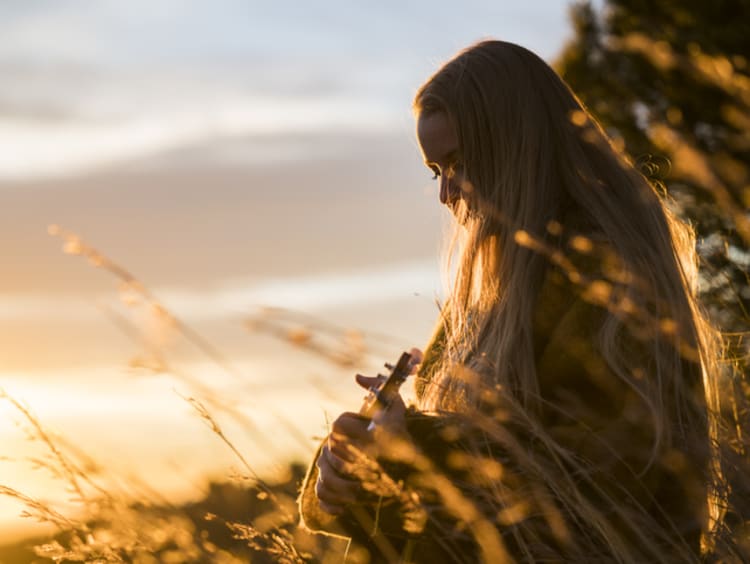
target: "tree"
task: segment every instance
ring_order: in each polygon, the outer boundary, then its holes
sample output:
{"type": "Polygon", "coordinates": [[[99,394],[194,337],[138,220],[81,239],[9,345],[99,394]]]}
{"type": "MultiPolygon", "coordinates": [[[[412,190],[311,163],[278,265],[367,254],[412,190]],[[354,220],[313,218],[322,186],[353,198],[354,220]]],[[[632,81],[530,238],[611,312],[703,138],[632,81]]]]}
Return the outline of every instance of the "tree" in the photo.
{"type": "Polygon", "coordinates": [[[572,5],[571,12],[575,33],[556,63],[557,69],[616,142],[622,142],[646,175],[670,192],[681,215],[691,221],[697,230],[702,264],[700,289],[713,320],[729,335],[734,354],[746,369],[750,326],[750,213],[750,18],[750,0],[608,0],[599,8],[586,1],[572,5]]]}

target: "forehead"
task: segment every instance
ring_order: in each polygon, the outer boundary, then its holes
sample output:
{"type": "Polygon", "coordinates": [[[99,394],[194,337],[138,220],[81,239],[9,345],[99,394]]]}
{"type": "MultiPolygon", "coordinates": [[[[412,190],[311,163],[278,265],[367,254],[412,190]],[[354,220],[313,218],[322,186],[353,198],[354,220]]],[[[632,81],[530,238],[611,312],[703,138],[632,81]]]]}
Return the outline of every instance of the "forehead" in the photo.
{"type": "Polygon", "coordinates": [[[455,129],[447,116],[444,112],[434,112],[427,114],[420,114],[417,121],[417,135],[426,162],[433,162],[438,163],[445,157],[458,150],[458,141],[455,129]]]}

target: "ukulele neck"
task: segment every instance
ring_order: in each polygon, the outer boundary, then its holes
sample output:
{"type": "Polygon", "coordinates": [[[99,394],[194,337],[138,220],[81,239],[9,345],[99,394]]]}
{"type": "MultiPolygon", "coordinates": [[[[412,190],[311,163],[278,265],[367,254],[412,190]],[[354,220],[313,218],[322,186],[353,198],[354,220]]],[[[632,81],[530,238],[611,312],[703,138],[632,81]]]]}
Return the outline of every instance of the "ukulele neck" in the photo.
{"type": "Polygon", "coordinates": [[[411,354],[404,352],[397,363],[392,369],[385,381],[379,386],[371,388],[360,411],[361,415],[370,418],[379,410],[386,409],[397,395],[400,387],[409,376],[411,367],[411,354]]]}

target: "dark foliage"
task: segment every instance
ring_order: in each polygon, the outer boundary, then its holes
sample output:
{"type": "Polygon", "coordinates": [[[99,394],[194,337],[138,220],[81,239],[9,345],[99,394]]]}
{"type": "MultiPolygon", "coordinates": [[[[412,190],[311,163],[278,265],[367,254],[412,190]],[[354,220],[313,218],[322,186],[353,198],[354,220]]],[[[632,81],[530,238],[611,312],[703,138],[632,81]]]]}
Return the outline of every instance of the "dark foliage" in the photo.
{"type": "Polygon", "coordinates": [[[678,204],[680,213],[694,224],[700,239],[703,297],[716,323],[730,335],[734,353],[746,371],[748,350],[747,333],[750,328],[750,215],[750,40],[750,0],[722,0],[716,1],[684,0],[608,0],[598,9],[589,2],[575,3],[571,10],[575,33],[557,61],[557,69],[613,137],[623,141],[646,175],[667,188],[678,204]]]}

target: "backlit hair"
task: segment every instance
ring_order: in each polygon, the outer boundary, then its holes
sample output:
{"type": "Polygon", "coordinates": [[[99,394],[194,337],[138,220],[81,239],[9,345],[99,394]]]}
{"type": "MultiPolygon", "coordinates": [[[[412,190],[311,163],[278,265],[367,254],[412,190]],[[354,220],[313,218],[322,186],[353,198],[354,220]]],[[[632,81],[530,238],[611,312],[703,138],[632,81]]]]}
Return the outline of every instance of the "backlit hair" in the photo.
{"type": "MultiPolygon", "coordinates": [[[[716,423],[719,411],[720,336],[704,318],[696,298],[697,261],[693,231],[670,211],[667,202],[619,150],[558,75],[542,59],[520,46],[500,41],[484,41],[464,50],[442,67],[418,90],[413,107],[418,116],[442,111],[456,129],[468,193],[460,205],[454,245],[448,255],[454,257],[452,286],[442,312],[447,344],[419,406],[426,410],[465,412],[477,408],[483,389],[496,389],[532,421],[541,401],[533,348],[533,321],[538,295],[551,263],[563,269],[585,298],[608,310],[600,327],[592,327],[592,337],[610,369],[645,402],[651,415],[653,442],[650,460],[676,445],[692,454],[699,467],[705,468],[706,482],[720,481],[720,471],[714,462],[721,455],[708,447],[718,443],[716,423]],[[653,361],[646,378],[635,377],[632,360],[621,344],[636,338],[653,361]],[[603,266],[584,267],[592,248],[600,252],[603,266]]],[[[710,507],[714,527],[720,518],[717,490],[712,492],[710,507]]],[[[546,442],[543,429],[530,423],[530,430],[546,442]]],[[[550,476],[550,484],[563,483],[558,477],[550,476]]],[[[620,546],[622,561],[630,559],[620,546]]]]}

